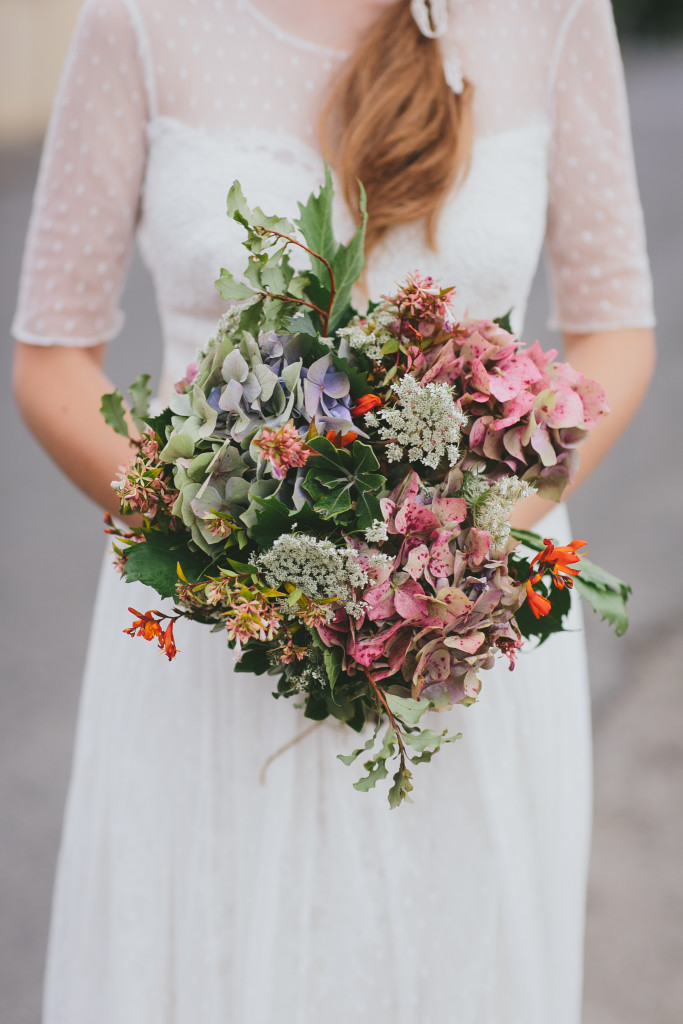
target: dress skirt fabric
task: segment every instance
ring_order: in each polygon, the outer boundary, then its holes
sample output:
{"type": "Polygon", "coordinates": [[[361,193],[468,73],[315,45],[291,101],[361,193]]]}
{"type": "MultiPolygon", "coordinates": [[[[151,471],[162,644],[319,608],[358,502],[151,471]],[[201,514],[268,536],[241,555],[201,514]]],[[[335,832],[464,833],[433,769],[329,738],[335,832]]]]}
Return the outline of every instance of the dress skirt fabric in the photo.
{"type": "MultiPolygon", "coordinates": [[[[436,725],[464,735],[415,772],[414,802],[390,811],[383,786],[367,794],[352,789],[359,766],[346,767],[334,756],[358,745],[356,735],[336,724],[321,723],[264,768],[267,758],[311,726],[289,702],[272,699],[273,678],[236,674],[223,638],[194,623],[181,623],[176,631],[181,654],[170,664],[152,644],[122,634],[131,619],[126,607],[159,607],[154,594],[140,585],[121,583],[108,557],[103,568],[86,668],[72,778],[56,885],[45,998],[45,1024],[331,1024],[389,1022],[433,1024],[575,1024],[580,1018],[583,925],[591,785],[589,700],[578,609],[572,611],[573,631],[522,654],[513,673],[502,660],[485,676],[477,704],[433,716],[436,725]]],[[[568,537],[565,510],[558,509],[542,524],[547,533],[568,537]]]]}

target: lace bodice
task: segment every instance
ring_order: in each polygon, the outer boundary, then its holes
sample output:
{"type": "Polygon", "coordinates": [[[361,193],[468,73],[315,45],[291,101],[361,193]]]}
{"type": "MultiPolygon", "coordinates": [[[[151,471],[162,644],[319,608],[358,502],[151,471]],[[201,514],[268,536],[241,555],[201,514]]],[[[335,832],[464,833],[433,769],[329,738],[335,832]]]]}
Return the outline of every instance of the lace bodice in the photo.
{"type": "MultiPolygon", "coordinates": [[[[288,32],[247,0],[86,0],[61,80],[43,154],[13,330],[19,340],[39,344],[89,345],[114,338],[123,323],[118,304],[135,230],[155,281],[166,342],[165,389],[178,376],[223,309],[213,286],[221,265],[238,272],[245,262],[240,230],[225,217],[225,198],[231,182],[239,177],[249,201],[271,212],[295,214],[297,202],[322,180],[322,163],[315,127],[325,95],[347,54],[288,32]]],[[[420,223],[394,228],[369,258],[368,292],[379,295],[416,267],[457,288],[459,312],[496,317],[513,307],[513,326],[521,328],[526,300],[545,237],[552,289],[551,326],[574,332],[653,325],[651,284],[634,169],[622,69],[609,0],[456,0],[443,47],[454,47],[474,88],[475,141],[471,169],[463,187],[453,191],[441,214],[437,253],[426,248],[420,223]]],[[[338,231],[350,230],[350,213],[338,200],[338,231]]]]}

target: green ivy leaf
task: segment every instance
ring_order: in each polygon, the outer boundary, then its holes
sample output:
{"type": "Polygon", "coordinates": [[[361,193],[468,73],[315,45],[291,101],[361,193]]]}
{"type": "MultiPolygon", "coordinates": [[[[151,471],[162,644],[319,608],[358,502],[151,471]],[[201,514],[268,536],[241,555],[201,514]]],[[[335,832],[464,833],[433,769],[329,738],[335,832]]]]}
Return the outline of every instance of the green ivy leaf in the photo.
{"type": "MultiPolygon", "coordinates": [[[[357,526],[359,530],[364,530],[370,527],[375,520],[382,520],[383,518],[379,501],[375,494],[368,491],[360,491],[357,501],[356,508],[357,526]]],[[[385,478],[381,478],[383,482],[385,478]]]]}
{"type": "Polygon", "coordinates": [[[371,789],[380,781],[387,777],[388,773],[385,760],[368,761],[364,766],[368,773],[366,776],[362,777],[353,784],[354,789],[363,792],[367,792],[371,789]]]}
{"type": "Polygon", "coordinates": [[[352,506],[350,481],[345,478],[334,477],[330,474],[316,474],[314,469],[310,469],[305,479],[303,485],[313,499],[314,508],[327,518],[339,516],[350,510],[352,506]]]}
{"type": "Polygon", "coordinates": [[[150,378],[149,374],[143,373],[129,387],[128,392],[131,399],[131,415],[138,429],[144,430],[147,425],[147,418],[149,411],[149,399],[151,395],[151,390],[148,385],[150,378]]]}
{"type": "Polygon", "coordinates": [[[352,465],[352,457],[348,450],[344,448],[337,449],[325,436],[317,436],[308,442],[310,448],[316,452],[316,456],[309,460],[309,466],[314,464],[317,470],[336,473],[340,470],[345,474],[349,475],[352,465]]]}
{"type": "Polygon", "coordinates": [[[256,524],[250,530],[250,534],[261,549],[269,548],[279,536],[293,532],[294,523],[299,532],[317,535],[328,529],[310,505],[305,505],[300,509],[293,512],[285,505],[273,496],[263,499],[257,499],[259,510],[256,524]]]}
{"type": "Polygon", "coordinates": [[[153,588],[162,598],[175,597],[178,580],[177,566],[179,562],[187,581],[196,582],[211,563],[209,559],[199,553],[194,554],[187,550],[187,535],[180,541],[176,535],[154,530],[145,534],[145,540],[132,546],[126,560],[124,573],[127,581],[139,581],[153,588]]]}
{"type": "Polygon", "coordinates": [[[267,215],[258,207],[250,208],[245,199],[239,182],[235,181],[228,192],[227,207],[228,216],[244,226],[248,232],[248,238],[243,244],[253,252],[259,252],[273,244],[274,239],[270,236],[263,237],[263,232],[271,230],[290,235],[294,234],[294,227],[289,219],[267,215]]]}
{"type": "Polygon", "coordinates": [[[434,708],[434,704],[431,701],[424,699],[418,701],[410,697],[403,697],[387,692],[385,695],[389,707],[392,713],[403,721],[412,724],[417,724],[425,713],[429,710],[434,708]]]}
{"type": "Polygon", "coordinates": [[[241,301],[249,298],[254,297],[254,290],[242,282],[237,280],[231,272],[222,267],[218,280],[214,283],[220,295],[223,300],[234,300],[241,301]]]}
{"type": "Polygon", "coordinates": [[[382,723],[380,719],[377,720],[373,734],[362,747],[358,748],[348,755],[337,755],[337,758],[349,767],[363,752],[370,750],[374,745],[382,723]]]}
{"type": "Polygon", "coordinates": [[[411,801],[408,795],[413,790],[412,781],[412,774],[406,766],[400,766],[393,777],[393,784],[389,791],[388,799],[391,809],[398,807],[403,800],[411,801]]]}
{"type": "Polygon", "coordinates": [[[103,395],[101,401],[100,412],[104,418],[105,422],[118,434],[124,437],[129,437],[128,427],[125,418],[125,414],[122,395],[116,388],[113,392],[103,395]]]}

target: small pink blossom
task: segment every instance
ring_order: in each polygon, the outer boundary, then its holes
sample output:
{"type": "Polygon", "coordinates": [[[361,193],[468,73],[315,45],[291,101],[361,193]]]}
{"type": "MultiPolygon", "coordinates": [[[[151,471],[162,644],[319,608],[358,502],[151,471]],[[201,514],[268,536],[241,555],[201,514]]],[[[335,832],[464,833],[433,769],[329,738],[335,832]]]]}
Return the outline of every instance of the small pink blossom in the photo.
{"type": "Polygon", "coordinates": [[[178,393],[184,393],[194,381],[198,372],[198,368],[196,362],[192,362],[187,366],[185,375],[181,380],[175,383],[174,390],[178,393]]]}
{"type": "Polygon", "coordinates": [[[273,475],[277,479],[282,479],[290,468],[304,466],[311,452],[305,441],[300,437],[291,421],[276,429],[263,428],[257,438],[253,441],[253,445],[272,466],[273,475]]]}

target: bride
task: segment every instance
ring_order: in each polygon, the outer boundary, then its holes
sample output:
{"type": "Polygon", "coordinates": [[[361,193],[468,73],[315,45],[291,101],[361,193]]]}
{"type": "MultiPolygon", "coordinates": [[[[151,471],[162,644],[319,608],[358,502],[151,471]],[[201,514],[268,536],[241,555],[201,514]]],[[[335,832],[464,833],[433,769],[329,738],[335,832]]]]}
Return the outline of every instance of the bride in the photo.
{"type": "MultiPolygon", "coordinates": [[[[285,216],[321,181],[323,147],[337,174],[337,233],[349,233],[357,175],[368,189],[370,217],[366,293],[378,297],[415,268],[457,288],[456,313],[495,318],[512,309],[513,329],[521,333],[529,289],[545,239],[552,289],[553,317],[573,366],[604,384],[613,413],[583,447],[581,477],[593,469],[630,420],[650,376],[654,350],[651,286],[630,141],[624,79],[608,0],[86,0],[56,98],[28,235],[16,319],[15,394],[24,419],[58,464],[100,507],[117,510],[110,482],[132,453],[99,417],[100,396],[111,388],[101,369],[105,347],[120,331],[119,295],[135,237],[153,274],[166,346],[159,396],[163,402],[224,310],[212,285],[222,265],[239,272],[244,262],[239,230],[225,217],[226,190],[237,177],[250,203],[285,216]]],[[[188,622],[178,640],[184,655],[170,665],[152,648],[123,636],[128,607],[157,606],[138,584],[123,584],[106,558],[95,609],[53,907],[44,1002],[44,1024],[335,1024],[350,1021],[480,1024],[577,1024],[580,1018],[583,924],[591,806],[590,720],[583,642],[578,628],[522,656],[513,675],[499,666],[486,674],[478,704],[449,712],[449,726],[464,733],[417,780],[414,803],[389,812],[384,793],[359,794],[335,754],[350,743],[338,725],[325,724],[285,750],[260,778],[268,756],[304,731],[297,710],[271,698],[269,679],[233,674],[232,656],[219,638],[188,622]]],[[[532,498],[518,508],[516,523],[568,541],[566,510],[532,498]]]]}

